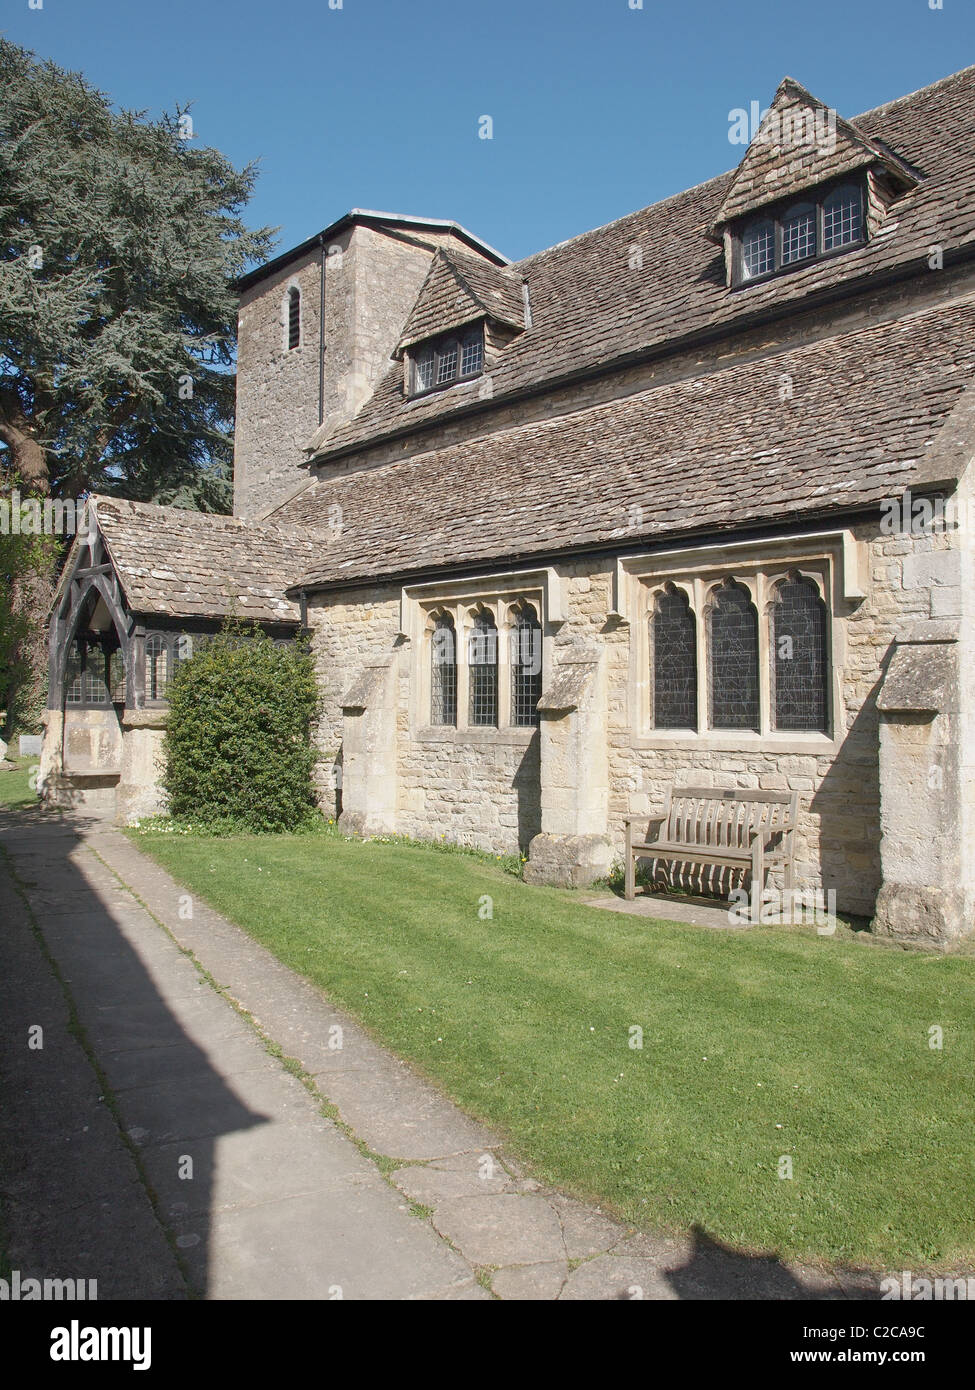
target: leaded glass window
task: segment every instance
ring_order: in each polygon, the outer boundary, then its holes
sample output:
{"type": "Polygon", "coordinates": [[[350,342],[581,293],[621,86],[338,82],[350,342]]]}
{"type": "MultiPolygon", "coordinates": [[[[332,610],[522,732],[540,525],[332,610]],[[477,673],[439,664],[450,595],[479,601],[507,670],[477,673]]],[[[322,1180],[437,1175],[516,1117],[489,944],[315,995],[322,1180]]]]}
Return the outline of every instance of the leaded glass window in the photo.
{"type": "Polygon", "coordinates": [[[437,355],[437,384],[444,384],[456,378],[457,374],[458,346],[456,342],[452,342],[444,347],[437,355]]]}
{"type": "Polygon", "coordinates": [[[771,625],[774,727],[781,730],[827,732],[827,635],[825,606],[814,582],[794,574],[776,586],[771,611],[771,625]]]}
{"type": "Polygon", "coordinates": [[[864,214],[864,191],[861,183],[849,182],[817,191],[806,201],[767,208],[758,216],[740,223],[736,230],[737,252],[733,269],[735,283],[742,284],[802,265],[821,256],[861,244],[866,238],[864,214]]]}
{"type": "Polygon", "coordinates": [[[823,251],[829,251],[859,242],[862,238],[862,197],[859,185],[850,184],[836,188],[823,202],[823,251]]]}
{"type": "Polygon", "coordinates": [[[484,332],[483,323],[476,326],[446,334],[411,351],[412,367],[411,393],[417,394],[478,375],[483,369],[484,345],[484,332]]]}
{"type": "Polygon", "coordinates": [[[758,621],[756,612],[747,589],[729,579],[712,591],[708,612],[709,725],[715,729],[759,729],[758,621]]]}
{"type": "Polygon", "coordinates": [[[461,376],[471,376],[481,371],[483,356],[483,342],[480,331],[476,335],[464,342],[462,351],[461,376]]]}
{"type": "Polygon", "coordinates": [[[441,726],[457,724],[457,674],[456,641],[454,623],[449,614],[441,614],[436,618],[431,636],[431,724],[441,726]]]}
{"type": "Polygon", "coordinates": [[[651,673],[653,697],[653,723],[655,728],[696,730],[698,721],[697,684],[696,622],[687,597],[671,584],[657,596],[651,620],[651,673]]]}
{"type": "Polygon", "coordinates": [[[775,224],[770,220],[762,220],[750,224],[743,230],[741,240],[742,278],[749,280],[769,273],[775,269],[775,224]]]}
{"type": "Polygon", "coordinates": [[[166,690],[171,676],[170,657],[170,644],[165,634],[153,632],[147,635],[145,649],[146,674],[145,679],[145,698],[152,701],[160,701],[166,699],[166,690]]]}
{"type": "Polygon", "coordinates": [[[792,264],[816,255],[816,207],[812,204],[803,204],[792,208],[784,216],[782,222],[782,265],[792,264]]]}
{"type": "Polygon", "coordinates": [[[469,686],[469,725],[474,726],[498,726],[498,665],[497,626],[490,612],[482,609],[475,617],[468,644],[469,686]]]}
{"type": "Polygon", "coordinates": [[[64,692],[65,705],[77,708],[102,708],[112,704],[108,681],[110,674],[111,653],[104,650],[98,637],[78,637],[72,642],[66,664],[64,692]]]}
{"type": "Polygon", "coordinates": [[[434,356],[432,348],[418,354],[414,359],[413,365],[414,377],[414,392],[426,391],[432,387],[434,378],[434,356]]]}
{"type": "Polygon", "coordinates": [[[288,295],[288,346],[289,350],[296,348],[300,345],[300,291],[296,288],[291,288],[288,295]]]}
{"type": "Polygon", "coordinates": [[[542,684],[542,631],[534,608],[526,602],[513,611],[510,637],[511,701],[511,722],[513,726],[530,727],[538,723],[537,703],[541,696],[542,684]]]}

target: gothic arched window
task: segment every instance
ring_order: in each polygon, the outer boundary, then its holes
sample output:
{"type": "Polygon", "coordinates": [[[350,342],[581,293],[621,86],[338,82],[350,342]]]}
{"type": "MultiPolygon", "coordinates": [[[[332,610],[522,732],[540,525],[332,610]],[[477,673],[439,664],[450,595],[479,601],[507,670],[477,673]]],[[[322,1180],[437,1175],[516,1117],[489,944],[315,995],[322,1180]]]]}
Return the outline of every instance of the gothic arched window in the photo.
{"type": "Polygon", "coordinates": [[[300,345],[300,291],[293,286],[288,293],[288,350],[296,348],[300,345]]]}
{"type": "Polygon", "coordinates": [[[524,602],[513,611],[510,639],[511,695],[511,723],[516,726],[529,727],[538,724],[537,702],[541,696],[542,684],[542,631],[534,607],[524,602]]]}
{"type": "Polygon", "coordinates": [[[668,585],[657,597],[651,619],[651,667],[653,727],[663,729],[697,729],[698,718],[697,693],[696,621],[687,597],[672,585],[668,585]]]}
{"type": "Polygon", "coordinates": [[[709,725],[715,729],[759,729],[758,617],[748,590],[730,578],[712,591],[708,609],[708,625],[709,725]]]}
{"type": "Polygon", "coordinates": [[[827,630],[825,606],[815,583],[796,574],[776,584],[770,613],[772,653],[773,727],[781,730],[827,732],[828,719],[827,660],[827,630]]]}
{"type": "Polygon", "coordinates": [[[492,614],[486,610],[480,610],[475,617],[468,643],[469,689],[469,725],[474,726],[498,726],[498,666],[497,627],[492,614]]]}
{"type": "Polygon", "coordinates": [[[440,726],[457,724],[457,670],[456,641],[454,623],[449,614],[441,614],[436,617],[431,635],[431,724],[440,726]]]}

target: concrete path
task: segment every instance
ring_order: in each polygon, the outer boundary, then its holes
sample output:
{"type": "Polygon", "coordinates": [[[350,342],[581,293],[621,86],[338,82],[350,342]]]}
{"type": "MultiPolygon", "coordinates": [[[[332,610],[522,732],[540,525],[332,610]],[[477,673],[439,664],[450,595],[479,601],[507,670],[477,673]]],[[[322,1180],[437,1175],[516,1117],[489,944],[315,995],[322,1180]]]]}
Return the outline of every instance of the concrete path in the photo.
{"type": "Polygon", "coordinates": [[[0,818],[0,912],[4,926],[0,934],[0,1200],[10,1265],[24,1276],[97,1278],[100,1298],[593,1299],[769,1299],[875,1298],[878,1283],[872,1275],[815,1270],[727,1251],[700,1231],[681,1241],[634,1232],[598,1211],[534,1183],[503,1155],[498,1137],[474,1122],[234,925],[191,897],[117,831],[99,822],[38,816],[0,818]],[[30,1028],[43,1026],[43,1047],[30,1046],[30,1028]]]}

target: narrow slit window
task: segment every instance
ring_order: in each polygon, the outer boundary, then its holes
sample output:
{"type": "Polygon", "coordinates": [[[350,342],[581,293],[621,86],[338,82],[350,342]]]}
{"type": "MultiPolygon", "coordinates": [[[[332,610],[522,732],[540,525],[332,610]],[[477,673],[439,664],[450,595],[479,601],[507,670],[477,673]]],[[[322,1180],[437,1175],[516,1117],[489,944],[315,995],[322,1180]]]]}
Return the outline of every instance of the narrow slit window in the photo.
{"type": "Polygon", "coordinates": [[[771,625],[774,728],[782,730],[827,733],[828,703],[827,678],[827,630],[825,605],[814,582],[795,573],[777,585],[771,609],[771,625]]]}
{"type": "Polygon", "coordinates": [[[436,726],[455,726],[457,722],[457,675],[456,642],[454,623],[449,614],[441,614],[436,618],[431,638],[431,723],[436,726]]]}
{"type": "Polygon", "coordinates": [[[539,723],[537,704],[541,696],[542,682],[542,629],[532,605],[524,604],[515,610],[510,635],[511,701],[511,722],[515,727],[532,727],[539,723]]]}
{"type": "Polygon", "coordinates": [[[301,316],[300,303],[300,292],[297,288],[293,288],[289,291],[288,300],[288,349],[292,350],[300,346],[300,320],[301,316]]]}
{"type": "Polygon", "coordinates": [[[498,663],[497,628],[493,616],[485,611],[477,614],[469,637],[468,652],[469,678],[469,724],[474,727],[498,727],[498,663]]]}
{"type": "Polygon", "coordinates": [[[708,615],[709,724],[711,728],[759,730],[758,626],[757,614],[747,589],[729,579],[712,592],[708,615]]]}
{"type": "Polygon", "coordinates": [[[698,721],[697,686],[696,624],[687,596],[670,584],[657,598],[651,620],[651,674],[653,697],[653,724],[655,728],[696,730],[698,721]]]}

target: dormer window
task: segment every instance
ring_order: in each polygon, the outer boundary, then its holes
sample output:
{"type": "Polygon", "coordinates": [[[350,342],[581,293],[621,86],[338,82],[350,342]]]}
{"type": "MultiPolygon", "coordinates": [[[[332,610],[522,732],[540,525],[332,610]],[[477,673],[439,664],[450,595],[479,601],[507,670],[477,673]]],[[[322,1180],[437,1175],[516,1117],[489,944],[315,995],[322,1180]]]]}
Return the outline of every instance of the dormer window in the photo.
{"type": "Polygon", "coordinates": [[[864,197],[862,181],[835,185],[821,192],[819,198],[784,203],[740,223],[735,238],[734,284],[744,285],[859,245],[865,241],[864,197]]]}
{"type": "Polygon", "coordinates": [[[478,376],[483,370],[484,343],[483,324],[452,332],[417,346],[411,350],[411,395],[415,396],[478,376]]]}

